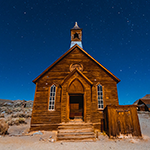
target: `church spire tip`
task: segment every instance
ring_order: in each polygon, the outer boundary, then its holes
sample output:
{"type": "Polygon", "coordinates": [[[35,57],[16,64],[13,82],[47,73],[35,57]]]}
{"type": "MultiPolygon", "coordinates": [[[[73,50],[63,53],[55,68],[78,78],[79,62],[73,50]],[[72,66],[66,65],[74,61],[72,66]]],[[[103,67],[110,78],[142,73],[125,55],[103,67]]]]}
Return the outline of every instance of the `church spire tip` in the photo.
{"type": "Polygon", "coordinates": [[[76,21],[75,24],[73,28],[71,29],[80,29],[80,28],[77,23],[76,21]]]}

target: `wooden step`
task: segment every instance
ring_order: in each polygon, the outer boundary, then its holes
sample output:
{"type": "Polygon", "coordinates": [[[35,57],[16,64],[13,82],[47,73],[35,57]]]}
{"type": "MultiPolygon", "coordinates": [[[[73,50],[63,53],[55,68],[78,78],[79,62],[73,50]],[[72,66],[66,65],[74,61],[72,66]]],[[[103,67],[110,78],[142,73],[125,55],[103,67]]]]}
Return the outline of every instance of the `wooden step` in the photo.
{"type": "Polygon", "coordinates": [[[84,128],[78,129],[74,129],[70,128],[72,129],[64,129],[58,130],[58,133],[71,133],[84,132],[93,132],[95,131],[91,128],[84,128]]]}
{"type": "Polygon", "coordinates": [[[93,132],[78,132],[74,133],[59,133],[58,136],[59,137],[72,136],[87,136],[88,134],[88,136],[92,135],[93,136],[94,135],[93,132]]]}
{"type": "Polygon", "coordinates": [[[91,136],[93,135],[89,136],[73,136],[61,137],[57,137],[57,140],[90,140],[94,141],[95,140],[95,136],[91,136]]]}
{"type": "Polygon", "coordinates": [[[60,129],[75,129],[88,128],[92,128],[93,127],[92,124],[67,124],[65,125],[61,125],[57,128],[60,129]]]}
{"type": "Polygon", "coordinates": [[[60,124],[60,126],[58,128],[57,136],[57,140],[68,140],[66,141],[71,140],[93,140],[95,139],[95,135],[93,127],[94,126],[90,123],[82,123],[84,122],[80,123],[76,124],[77,123],[72,123],[68,122],[70,123],[60,124]]]}

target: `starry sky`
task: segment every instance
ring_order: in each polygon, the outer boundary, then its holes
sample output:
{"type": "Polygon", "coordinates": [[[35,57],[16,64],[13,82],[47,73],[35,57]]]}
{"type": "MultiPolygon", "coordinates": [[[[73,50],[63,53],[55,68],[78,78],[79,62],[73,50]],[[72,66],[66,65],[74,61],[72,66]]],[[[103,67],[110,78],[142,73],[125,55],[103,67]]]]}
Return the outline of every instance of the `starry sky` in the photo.
{"type": "Polygon", "coordinates": [[[87,52],[121,80],[121,81],[118,85],[119,104],[131,104],[136,100],[150,93],[150,11],[150,0],[0,0],[0,99],[9,99],[14,100],[19,99],[30,100],[34,100],[35,84],[31,82],[34,79],[70,48],[70,29],[73,28],[75,22],[77,21],[79,26],[83,29],[83,49],[87,52]]]}

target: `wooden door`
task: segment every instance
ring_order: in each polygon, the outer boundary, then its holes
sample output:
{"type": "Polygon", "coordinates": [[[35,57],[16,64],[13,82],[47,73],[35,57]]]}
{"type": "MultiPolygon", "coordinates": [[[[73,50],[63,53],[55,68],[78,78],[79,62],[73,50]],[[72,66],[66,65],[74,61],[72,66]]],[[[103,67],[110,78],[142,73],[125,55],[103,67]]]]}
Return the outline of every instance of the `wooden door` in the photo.
{"type": "Polygon", "coordinates": [[[132,134],[133,129],[132,126],[132,121],[131,114],[130,110],[125,110],[121,111],[117,111],[117,122],[119,134],[132,134]]]}

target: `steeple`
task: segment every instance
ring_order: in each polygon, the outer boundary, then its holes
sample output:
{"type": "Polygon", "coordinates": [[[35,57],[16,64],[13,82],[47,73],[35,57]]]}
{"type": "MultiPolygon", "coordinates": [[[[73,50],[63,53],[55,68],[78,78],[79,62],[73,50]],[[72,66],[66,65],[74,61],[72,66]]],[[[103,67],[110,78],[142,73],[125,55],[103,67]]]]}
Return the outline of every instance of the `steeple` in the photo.
{"type": "Polygon", "coordinates": [[[78,25],[76,21],[75,24],[73,28],[71,30],[71,43],[70,48],[76,44],[77,44],[82,48],[83,48],[82,43],[82,30],[78,25]]]}

